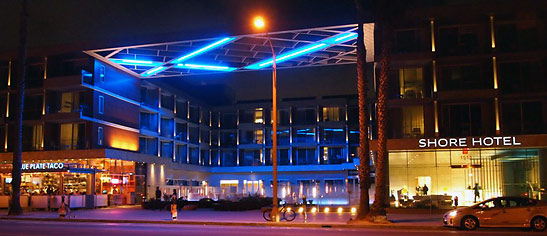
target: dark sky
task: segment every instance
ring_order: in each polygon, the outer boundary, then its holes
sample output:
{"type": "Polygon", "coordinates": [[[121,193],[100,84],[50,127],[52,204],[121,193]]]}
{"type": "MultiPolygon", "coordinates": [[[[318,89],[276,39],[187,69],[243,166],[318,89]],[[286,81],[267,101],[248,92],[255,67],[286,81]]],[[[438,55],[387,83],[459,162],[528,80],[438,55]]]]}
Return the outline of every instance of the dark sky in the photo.
{"type": "MultiPolygon", "coordinates": [[[[236,35],[252,33],[252,18],[257,14],[265,17],[270,31],[274,31],[338,25],[355,23],[356,14],[353,0],[170,0],[29,0],[29,56],[42,56],[63,52],[74,52],[91,49],[183,40],[198,39],[223,35],[236,35]]],[[[210,102],[219,103],[227,102],[225,97],[217,95],[220,90],[240,100],[271,98],[271,71],[260,72],[221,74],[211,76],[189,77],[174,79],[166,79],[165,82],[180,87],[194,86],[195,95],[210,102]]],[[[354,84],[356,74],[354,66],[331,66],[322,68],[290,69],[279,72],[279,83],[280,97],[293,97],[352,94],[357,93],[354,84]]],[[[17,46],[20,4],[20,0],[0,0],[0,58],[9,58],[15,56],[17,46]]]]}
{"type": "MultiPolygon", "coordinates": [[[[263,15],[268,19],[271,31],[355,23],[354,0],[195,0],[29,0],[30,27],[29,44],[31,49],[70,46],[74,48],[83,47],[87,49],[128,45],[151,42],[163,42],[173,40],[197,39],[217,36],[221,34],[234,35],[252,33],[251,25],[252,17],[258,14],[263,15]]],[[[16,48],[20,7],[20,0],[0,0],[0,7],[0,42],[0,52],[12,51],[16,48]]]]}

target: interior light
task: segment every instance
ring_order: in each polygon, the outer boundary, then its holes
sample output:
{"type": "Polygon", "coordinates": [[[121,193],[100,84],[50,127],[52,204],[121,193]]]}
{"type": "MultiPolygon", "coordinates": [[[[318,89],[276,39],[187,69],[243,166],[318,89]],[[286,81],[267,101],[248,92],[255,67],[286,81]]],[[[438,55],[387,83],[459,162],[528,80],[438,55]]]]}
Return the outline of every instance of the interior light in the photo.
{"type": "Polygon", "coordinates": [[[343,212],[343,208],[341,207],[340,206],[337,210],[338,213],[342,213],[343,212]]]}
{"type": "Polygon", "coordinates": [[[167,67],[161,66],[157,67],[156,67],[144,72],[144,73],[141,74],[141,76],[146,77],[148,77],[158,73],[167,69],[167,67]]]}
{"type": "MultiPolygon", "coordinates": [[[[355,39],[358,33],[350,32],[339,34],[329,38],[321,40],[317,42],[301,47],[295,49],[281,54],[277,55],[276,60],[276,64],[296,57],[314,52],[335,45],[333,44],[338,44],[346,42],[355,39]]],[[[268,66],[273,65],[273,58],[271,58],[266,60],[260,61],[244,68],[246,69],[260,69],[268,66]]]]}
{"type": "Polygon", "coordinates": [[[356,213],[356,210],[358,210],[354,207],[351,208],[351,213],[356,213]]]}
{"type": "Polygon", "coordinates": [[[316,209],[315,207],[311,209],[312,214],[313,213],[317,212],[317,207],[316,209]]]}
{"type": "Polygon", "coordinates": [[[236,70],[238,68],[233,67],[221,66],[208,65],[196,64],[191,64],[185,63],[187,64],[178,64],[174,67],[180,68],[193,69],[202,70],[221,71],[227,71],[227,72],[236,70]]]}
{"type": "Polygon", "coordinates": [[[111,61],[118,64],[127,65],[149,66],[160,66],[164,63],[160,62],[156,62],[147,60],[142,60],[124,59],[110,59],[110,61],[111,61]]]}
{"type": "Polygon", "coordinates": [[[237,38],[235,37],[226,37],[222,39],[206,46],[195,51],[175,59],[170,62],[171,63],[175,64],[196,56],[213,49],[223,45],[237,38]]]}
{"type": "Polygon", "coordinates": [[[329,213],[330,212],[330,208],[328,207],[327,206],[324,210],[325,213],[329,213]]]}

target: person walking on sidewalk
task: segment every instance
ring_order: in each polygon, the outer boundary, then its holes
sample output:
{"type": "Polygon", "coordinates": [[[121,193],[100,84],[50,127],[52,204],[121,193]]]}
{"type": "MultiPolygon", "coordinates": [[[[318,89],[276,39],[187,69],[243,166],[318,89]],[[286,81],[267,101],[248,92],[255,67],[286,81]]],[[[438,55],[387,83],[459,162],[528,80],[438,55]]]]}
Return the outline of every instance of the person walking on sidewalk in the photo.
{"type": "Polygon", "coordinates": [[[476,183],[473,189],[474,189],[474,201],[476,204],[477,200],[478,198],[480,201],[480,196],[479,187],[478,183],[476,183]]]}
{"type": "Polygon", "coordinates": [[[161,189],[160,191],[159,186],[157,186],[155,194],[156,200],[157,200],[161,201],[161,197],[162,193],[161,195],[161,189]]]}
{"type": "Polygon", "coordinates": [[[173,221],[177,219],[177,201],[176,194],[173,194],[171,198],[171,204],[170,208],[172,219],[173,221]]]}
{"type": "Polygon", "coordinates": [[[302,199],[303,211],[303,222],[306,223],[307,221],[307,199],[305,195],[304,195],[302,199]]]}
{"type": "Polygon", "coordinates": [[[455,196],[454,199],[454,204],[456,210],[458,206],[458,200],[459,202],[458,196],[455,196]]]}
{"type": "Polygon", "coordinates": [[[422,189],[424,197],[425,195],[426,197],[429,189],[425,183],[423,188],[422,189]]]}

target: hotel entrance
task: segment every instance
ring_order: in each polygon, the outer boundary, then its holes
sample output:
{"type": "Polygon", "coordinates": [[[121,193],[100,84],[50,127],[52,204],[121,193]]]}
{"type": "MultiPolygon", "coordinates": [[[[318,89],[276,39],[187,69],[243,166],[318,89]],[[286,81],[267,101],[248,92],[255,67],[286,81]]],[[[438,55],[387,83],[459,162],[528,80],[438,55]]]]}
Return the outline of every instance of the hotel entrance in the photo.
{"type": "Polygon", "coordinates": [[[459,205],[470,205],[476,202],[499,196],[520,196],[541,199],[540,188],[540,159],[541,149],[465,149],[414,151],[398,151],[389,153],[389,165],[390,195],[395,206],[406,207],[420,207],[426,196],[432,204],[442,208],[449,208],[455,196],[459,198],[459,205]]]}

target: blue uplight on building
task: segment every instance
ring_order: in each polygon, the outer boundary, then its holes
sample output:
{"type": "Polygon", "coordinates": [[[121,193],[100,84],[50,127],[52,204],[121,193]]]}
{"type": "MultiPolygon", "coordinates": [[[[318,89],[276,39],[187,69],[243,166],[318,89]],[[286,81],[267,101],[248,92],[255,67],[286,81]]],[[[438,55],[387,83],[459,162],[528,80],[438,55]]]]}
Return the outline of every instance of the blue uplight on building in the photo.
{"type": "MultiPolygon", "coordinates": [[[[334,36],[305,46],[277,55],[276,59],[276,63],[279,63],[300,56],[307,54],[327,48],[333,46],[334,44],[338,44],[346,42],[354,39],[357,37],[357,33],[350,32],[346,33],[339,34],[334,36]]],[[[260,69],[268,66],[273,65],[273,58],[265,60],[250,65],[244,68],[247,69],[260,69]]]]}
{"type": "Polygon", "coordinates": [[[222,39],[206,46],[190,53],[179,57],[171,61],[169,63],[176,64],[201,54],[223,45],[237,38],[235,37],[226,37],[222,39]]]}
{"type": "Polygon", "coordinates": [[[199,64],[192,64],[187,63],[183,64],[178,64],[174,66],[177,68],[193,69],[202,70],[219,71],[223,71],[228,72],[236,70],[238,68],[233,67],[223,66],[207,65],[199,64]]]}
{"type": "Polygon", "coordinates": [[[146,77],[148,77],[158,73],[167,69],[169,67],[160,66],[158,67],[156,67],[144,72],[144,73],[141,74],[141,76],[146,77]]]}
{"type": "Polygon", "coordinates": [[[146,60],[125,59],[124,59],[108,59],[111,61],[118,64],[127,65],[146,66],[154,67],[159,66],[160,66],[164,63],[162,62],[157,62],[146,60]]]}

